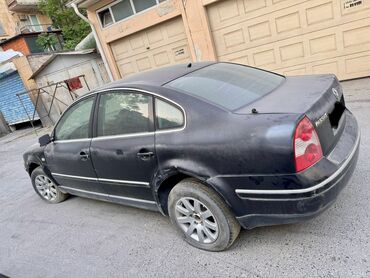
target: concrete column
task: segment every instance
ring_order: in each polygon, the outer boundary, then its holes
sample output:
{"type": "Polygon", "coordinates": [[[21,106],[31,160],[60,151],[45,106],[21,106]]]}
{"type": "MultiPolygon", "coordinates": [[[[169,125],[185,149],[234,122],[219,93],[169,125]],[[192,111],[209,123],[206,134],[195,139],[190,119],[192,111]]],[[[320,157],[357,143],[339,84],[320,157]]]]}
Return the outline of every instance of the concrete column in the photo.
{"type": "MultiPolygon", "coordinates": [[[[33,79],[29,79],[33,73],[32,69],[26,56],[22,56],[12,60],[12,61],[17,69],[20,76],[22,80],[26,90],[29,91],[29,96],[35,107],[36,105],[37,95],[37,91],[31,91],[38,88],[37,84],[36,83],[33,79]]],[[[43,125],[44,126],[49,126],[53,125],[53,123],[50,119],[49,117],[46,117],[47,113],[47,111],[44,106],[43,101],[41,96],[40,95],[37,105],[36,110],[40,118],[43,125]]]]}
{"type": "Polygon", "coordinates": [[[88,17],[91,22],[95,27],[96,31],[97,34],[100,39],[102,47],[102,51],[105,53],[109,67],[111,70],[114,80],[118,80],[122,78],[120,74],[111,49],[109,44],[105,39],[101,31],[100,25],[97,17],[95,11],[89,11],[88,9],[87,13],[88,17]]]}
{"type": "Polygon", "coordinates": [[[194,61],[215,61],[217,56],[215,50],[209,25],[206,8],[201,1],[188,1],[178,0],[180,3],[186,31],[189,41],[189,45],[192,46],[192,53],[194,61]]]}
{"type": "Polygon", "coordinates": [[[11,131],[3,115],[0,110],[0,138],[3,135],[10,133],[11,131]]]}

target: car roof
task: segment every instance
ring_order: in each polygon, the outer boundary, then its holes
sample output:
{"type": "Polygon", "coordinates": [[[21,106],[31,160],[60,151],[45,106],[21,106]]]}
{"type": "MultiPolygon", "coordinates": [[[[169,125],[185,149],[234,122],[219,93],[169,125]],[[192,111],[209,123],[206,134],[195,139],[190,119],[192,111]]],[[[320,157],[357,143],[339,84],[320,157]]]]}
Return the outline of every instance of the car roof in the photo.
{"type": "Polygon", "coordinates": [[[131,75],[122,79],[112,82],[104,86],[99,88],[98,91],[102,90],[122,87],[126,87],[132,85],[142,85],[157,86],[161,86],[173,80],[190,73],[205,67],[217,63],[215,62],[197,62],[195,63],[181,64],[165,67],[160,68],[131,75]]]}

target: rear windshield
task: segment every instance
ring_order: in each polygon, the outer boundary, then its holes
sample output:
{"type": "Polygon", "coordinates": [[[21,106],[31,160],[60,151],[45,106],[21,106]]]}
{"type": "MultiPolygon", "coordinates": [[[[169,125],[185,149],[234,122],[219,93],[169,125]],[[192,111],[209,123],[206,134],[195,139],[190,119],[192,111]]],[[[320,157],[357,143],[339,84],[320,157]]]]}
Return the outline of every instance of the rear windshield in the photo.
{"type": "Polygon", "coordinates": [[[206,67],[176,79],[166,84],[165,87],[172,88],[203,99],[232,111],[242,107],[254,101],[275,89],[285,78],[279,75],[254,68],[236,64],[224,63],[218,63],[206,67]]]}

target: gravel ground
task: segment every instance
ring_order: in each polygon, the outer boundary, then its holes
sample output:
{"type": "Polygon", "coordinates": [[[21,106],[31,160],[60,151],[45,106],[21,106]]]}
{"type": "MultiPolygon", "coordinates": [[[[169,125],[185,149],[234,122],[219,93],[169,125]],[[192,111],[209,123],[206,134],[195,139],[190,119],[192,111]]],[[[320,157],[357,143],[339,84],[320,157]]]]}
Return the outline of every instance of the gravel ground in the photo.
{"type": "Polygon", "coordinates": [[[187,277],[195,276],[202,277],[370,277],[370,198],[369,177],[370,161],[367,157],[370,152],[369,142],[370,136],[370,79],[343,82],[348,105],[357,117],[362,130],[362,140],[359,162],[351,183],[343,190],[336,203],[321,215],[307,222],[299,224],[259,228],[249,231],[242,231],[239,238],[229,250],[219,253],[210,253],[193,248],[184,242],[175,232],[168,219],[156,213],[98,201],[74,197],[58,205],[49,205],[42,201],[33,191],[28,174],[23,170],[22,155],[23,151],[37,140],[35,135],[29,130],[18,131],[0,139],[0,273],[12,277],[187,277]]]}

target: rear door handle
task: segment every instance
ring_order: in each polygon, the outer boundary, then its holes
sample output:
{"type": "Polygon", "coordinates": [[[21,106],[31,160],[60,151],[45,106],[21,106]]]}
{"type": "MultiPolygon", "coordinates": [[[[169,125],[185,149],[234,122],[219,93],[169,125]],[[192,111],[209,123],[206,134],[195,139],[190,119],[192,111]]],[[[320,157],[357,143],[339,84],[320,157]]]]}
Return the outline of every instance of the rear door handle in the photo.
{"type": "Polygon", "coordinates": [[[80,154],[80,158],[83,162],[84,161],[88,160],[89,156],[89,154],[84,151],[81,151],[80,154]]]}
{"type": "Polygon", "coordinates": [[[142,150],[137,153],[137,157],[143,160],[147,160],[154,156],[154,152],[153,152],[146,150],[142,150]]]}

